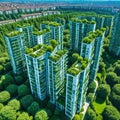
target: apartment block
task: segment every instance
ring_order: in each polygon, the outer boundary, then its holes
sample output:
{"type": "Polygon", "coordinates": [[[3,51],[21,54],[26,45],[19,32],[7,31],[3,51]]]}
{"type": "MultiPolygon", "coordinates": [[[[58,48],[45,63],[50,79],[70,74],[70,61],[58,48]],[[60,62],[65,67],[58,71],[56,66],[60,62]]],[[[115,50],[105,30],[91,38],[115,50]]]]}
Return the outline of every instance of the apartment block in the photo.
{"type": "Polygon", "coordinates": [[[16,31],[12,31],[14,32],[8,33],[6,34],[5,37],[6,42],[8,51],[10,57],[11,63],[13,70],[14,73],[17,74],[21,73],[21,72],[25,71],[25,63],[24,50],[24,46],[23,42],[24,38],[24,33],[22,32],[16,31]]]}
{"type": "Polygon", "coordinates": [[[87,36],[90,31],[95,31],[96,23],[95,21],[89,21],[85,19],[81,20],[73,19],[70,21],[70,49],[71,49],[75,52],[79,52],[79,54],[81,49],[82,39],[86,36],[87,36]]]}
{"type": "Polygon", "coordinates": [[[40,23],[40,30],[47,29],[45,28],[50,28],[51,30],[51,39],[55,39],[59,44],[59,49],[63,49],[63,25],[61,23],[46,21],[44,21],[44,23],[43,21],[41,25],[40,23]]]}
{"type": "Polygon", "coordinates": [[[81,60],[77,60],[68,70],[67,72],[66,85],[66,94],[65,109],[65,113],[69,118],[73,118],[76,113],[80,112],[81,109],[86,99],[87,86],[89,81],[88,82],[89,78],[89,63],[87,59],[80,58],[82,59],[81,60]]]}
{"type": "Polygon", "coordinates": [[[42,100],[44,100],[48,94],[47,90],[48,84],[48,58],[53,51],[53,54],[56,50],[55,46],[49,45],[39,44],[37,45],[32,48],[30,48],[26,49],[25,54],[26,61],[27,67],[27,69],[29,80],[32,93],[33,94],[37,97],[42,100]]]}
{"type": "Polygon", "coordinates": [[[33,42],[34,45],[41,44],[48,44],[49,45],[50,44],[51,36],[51,30],[49,28],[45,28],[47,29],[44,29],[40,31],[34,31],[33,34],[34,41],[33,42]]]}
{"type": "Polygon", "coordinates": [[[120,27],[120,14],[119,10],[116,14],[115,12],[114,24],[113,25],[112,37],[110,41],[110,43],[109,50],[115,54],[116,56],[120,56],[120,36],[119,38],[120,34],[119,35],[120,27]]]}
{"type": "Polygon", "coordinates": [[[61,18],[57,17],[56,19],[55,17],[55,22],[60,23],[63,25],[63,26],[65,30],[66,24],[66,22],[64,18],[61,18]]]}
{"type": "Polygon", "coordinates": [[[62,110],[64,109],[65,97],[66,96],[62,96],[63,94],[64,92],[65,94],[65,83],[67,68],[67,50],[58,50],[57,52],[49,57],[48,64],[48,72],[49,70],[48,74],[49,90],[50,102],[54,104],[56,104],[57,108],[61,109],[62,110]]]}
{"type": "Polygon", "coordinates": [[[32,26],[29,24],[26,24],[22,25],[17,25],[16,31],[17,30],[21,32],[24,32],[24,43],[25,47],[33,47],[33,26],[32,26]]]}
{"type": "Polygon", "coordinates": [[[103,42],[106,29],[107,28],[102,28],[98,30],[97,30],[94,32],[89,33],[89,35],[83,39],[81,50],[81,56],[85,58],[89,59],[90,63],[90,76],[89,80],[92,81],[95,79],[97,71],[98,71],[100,57],[101,55],[101,51],[103,42]]]}

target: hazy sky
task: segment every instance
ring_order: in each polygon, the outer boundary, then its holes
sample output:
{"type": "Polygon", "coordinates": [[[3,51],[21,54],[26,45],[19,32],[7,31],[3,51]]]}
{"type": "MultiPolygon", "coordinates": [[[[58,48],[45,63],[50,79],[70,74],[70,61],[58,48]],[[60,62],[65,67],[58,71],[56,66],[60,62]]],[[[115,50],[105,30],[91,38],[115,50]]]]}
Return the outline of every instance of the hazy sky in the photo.
{"type": "Polygon", "coordinates": [[[57,1],[61,2],[59,1],[69,1],[67,2],[72,1],[81,1],[79,2],[84,1],[120,1],[120,0],[0,0],[0,2],[4,2],[8,1],[13,2],[25,2],[23,1],[28,2],[32,2],[43,1],[41,2],[48,1],[53,1],[53,2],[57,1]]]}

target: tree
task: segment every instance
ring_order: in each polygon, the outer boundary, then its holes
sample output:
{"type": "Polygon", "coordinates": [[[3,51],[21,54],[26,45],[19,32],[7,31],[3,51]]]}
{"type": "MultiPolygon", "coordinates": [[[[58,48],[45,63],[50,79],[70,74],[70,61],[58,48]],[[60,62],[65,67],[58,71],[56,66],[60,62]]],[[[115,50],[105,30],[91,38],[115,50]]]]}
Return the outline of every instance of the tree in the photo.
{"type": "Polygon", "coordinates": [[[120,84],[117,84],[113,86],[112,92],[110,96],[110,100],[115,107],[119,110],[120,110],[120,84]]]}
{"type": "Polygon", "coordinates": [[[56,109],[54,112],[54,116],[55,114],[56,116],[60,114],[60,111],[56,109]]]}
{"type": "Polygon", "coordinates": [[[101,84],[98,88],[97,92],[97,96],[105,100],[107,96],[109,96],[111,91],[110,86],[106,84],[101,84]]]}
{"type": "Polygon", "coordinates": [[[4,89],[2,83],[1,79],[0,81],[0,91],[2,91],[4,89]]]}
{"type": "Polygon", "coordinates": [[[116,73],[112,72],[109,72],[106,77],[106,80],[108,84],[112,87],[116,84],[120,82],[120,81],[117,76],[116,73]]]}
{"type": "Polygon", "coordinates": [[[47,51],[52,52],[53,51],[53,47],[51,46],[47,46],[47,51]]]}
{"type": "Polygon", "coordinates": [[[53,113],[55,110],[55,105],[49,102],[47,104],[47,109],[50,109],[53,113]]]}
{"type": "Polygon", "coordinates": [[[117,75],[120,76],[120,64],[116,64],[118,65],[114,68],[116,69],[114,70],[117,75]]]}
{"type": "Polygon", "coordinates": [[[79,54],[77,53],[73,53],[72,56],[76,61],[79,57],[79,54]]]}
{"type": "Polygon", "coordinates": [[[57,41],[53,39],[53,40],[50,41],[53,47],[55,47],[59,44],[58,43],[57,41]]]}
{"type": "Polygon", "coordinates": [[[28,113],[33,114],[31,115],[35,115],[35,114],[40,108],[38,103],[34,101],[27,109],[28,113]]]}
{"type": "Polygon", "coordinates": [[[8,101],[10,98],[10,93],[6,91],[2,91],[1,93],[0,91],[0,103],[4,103],[8,101]]]}
{"type": "Polygon", "coordinates": [[[7,89],[5,90],[9,92],[11,96],[17,96],[17,86],[15,84],[11,84],[6,88],[7,89]]]}
{"type": "Polygon", "coordinates": [[[74,120],[80,120],[79,114],[78,116],[76,113],[73,119],[74,120]]]}
{"type": "Polygon", "coordinates": [[[90,108],[89,107],[86,113],[86,120],[95,120],[96,118],[96,113],[90,108]]]}
{"type": "Polygon", "coordinates": [[[98,115],[95,120],[103,120],[103,117],[100,115],[98,115]]]}
{"type": "Polygon", "coordinates": [[[22,105],[25,109],[27,109],[29,105],[33,102],[33,97],[31,95],[27,95],[23,97],[22,98],[20,101],[22,105]]]}
{"type": "Polygon", "coordinates": [[[29,116],[28,113],[24,112],[22,113],[18,116],[17,120],[32,120],[32,117],[29,116]]]}
{"type": "Polygon", "coordinates": [[[96,83],[93,81],[89,84],[88,89],[88,93],[91,92],[89,93],[94,93],[96,87],[96,83]]]}
{"type": "Polygon", "coordinates": [[[4,106],[1,102],[0,105],[0,111],[4,106]]]}
{"type": "Polygon", "coordinates": [[[29,88],[25,85],[23,84],[19,86],[18,89],[18,96],[21,97],[26,95],[30,93],[29,90],[29,88]]]}
{"type": "Polygon", "coordinates": [[[12,76],[8,74],[4,75],[3,74],[1,78],[2,84],[4,87],[5,88],[10,84],[14,83],[14,80],[12,76]]]}
{"type": "Polygon", "coordinates": [[[53,116],[52,115],[52,111],[49,109],[45,109],[49,117],[53,116]]]}
{"type": "Polygon", "coordinates": [[[24,81],[23,82],[23,77],[21,76],[15,76],[15,82],[19,85],[23,83],[24,81]]]}
{"type": "Polygon", "coordinates": [[[5,69],[4,68],[1,64],[0,67],[0,73],[3,73],[1,72],[5,69]]]}
{"type": "Polygon", "coordinates": [[[115,107],[109,105],[107,106],[106,106],[103,112],[103,119],[106,120],[120,120],[120,115],[118,111],[115,107]]]}
{"type": "Polygon", "coordinates": [[[48,120],[48,116],[47,112],[43,109],[39,111],[38,111],[35,116],[35,120],[48,120]]]}
{"type": "Polygon", "coordinates": [[[66,35],[70,33],[70,30],[68,29],[66,30],[65,31],[64,29],[63,34],[66,35]]]}
{"type": "Polygon", "coordinates": [[[15,111],[20,110],[20,102],[18,100],[14,99],[12,99],[12,100],[8,102],[8,106],[9,106],[13,108],[15,109],[13,110],[17,110],[15,111]]]}
{"type": "Polygon", "coordinates": [[[91,102],[94,96],[92,95],[95,93],[90,93],[87,95],[87,99],[91,102]]]}
{"type": "Polygon", "coordinates": [[[118,95],[120,96],[120,84],[115,84],[112,89],[112,93],[113,92],[118,95]]]}
{"type": "Polygon", "coordinates": [[[6,106],[2,108],[0,112],[0,120],[16,120],[16,112],[17,111],[13,110],[13,108],[9,106],[6,106]]]}

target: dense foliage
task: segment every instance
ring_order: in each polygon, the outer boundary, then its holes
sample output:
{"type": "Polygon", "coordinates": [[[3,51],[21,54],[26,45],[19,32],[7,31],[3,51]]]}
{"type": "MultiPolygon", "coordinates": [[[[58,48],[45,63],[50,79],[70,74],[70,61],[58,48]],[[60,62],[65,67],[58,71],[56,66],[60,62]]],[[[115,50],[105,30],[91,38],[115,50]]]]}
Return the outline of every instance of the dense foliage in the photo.
{"type": "MultiPolygon", "coordinates": [[[[18,23],[21,25],[25,23],[34,24],[34,29],[38,30],[40,22],[48,20],[51,21],[55,19],[53,18],[60,17],[65,18],[66,22],[66,29],[64,30],[63,43],[65,48],[69,48],[70,38],[70,34],[68,20],[72,17],[76,15],[79,16],[79,14],[77,13],[67,13],[69,14],[53,15],[48,16],[32,19],[30,19],[26,21],[21,21],[14,23],[6,25],[3,25],[0,29],[0,83],[0,120],[16,120],[14,119],[21,120],[66,120],[65,116],[63,112],[63,111],[56,110],[54,105],[48,102],[49,99],[44,100],[46,101],[41,101],[31,95],[28,81],[26,77],[24,74],[20,75],[14,75],[12,71],[10,62],[9,57],[6,51],[6,46],[4,38],[4,34],[13,30],[15,30],[16,26],[18,23]]],[[[90,106],[91,106],[88,110],[86,114],[86,120],[103,120],[101,119],[110,120],[119,120],[120,102],[120,69],[120,60],[116,60],[119,59],[115,57],[110,53],[109,52],[108,47],[109,43],[109,39],[105,39],[104,43],[103,54],[100,63],[99,70],[97,76],[97,80],[99,83],[99,85],[96,96],[90,106]],[[94,106],[95,104],[102,106],[102,111],[98,112],[94,106]],[[99,98],[101,99],[96,99],[99,98]],[[107,114],[110,113],[112,114],[107,114]]],[[[91,100],[96,86],[94,82],[93,82],[89,84],[88,93],[88,97],[91,102],[91,100]]],[[[77,58],[79,61],[83,58],[80,58],[76,52],[73,56],[72,62],[74,62],[77,58]]],[[[81,114],[77,114],[74,116],[74,120],[80,120],[81,118],[81,114]]],[[[49,47],[50,52],[53,49],[49,47]]]]}

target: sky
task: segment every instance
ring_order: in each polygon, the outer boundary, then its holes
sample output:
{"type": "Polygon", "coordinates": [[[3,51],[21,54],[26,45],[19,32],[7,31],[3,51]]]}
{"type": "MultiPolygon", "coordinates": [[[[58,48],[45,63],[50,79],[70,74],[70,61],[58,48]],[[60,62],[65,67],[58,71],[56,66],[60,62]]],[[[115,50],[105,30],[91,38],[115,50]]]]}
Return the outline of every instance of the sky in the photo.
{"type": "Polygon", "coordinates": [[[23,1],[28,2],[38,2],[43,1],[41,2],[48,1],[52,1],[50,2],[54,1],[52,2],[60,1],[58,2],[63,1],[69,1],[67,2],[72,1],[81,1],[79,2],[84,1],[120,1],[120,0],[0,0],[0,2],[8,2],[6,1],[11,2],[25,2],[23,1]]]}

